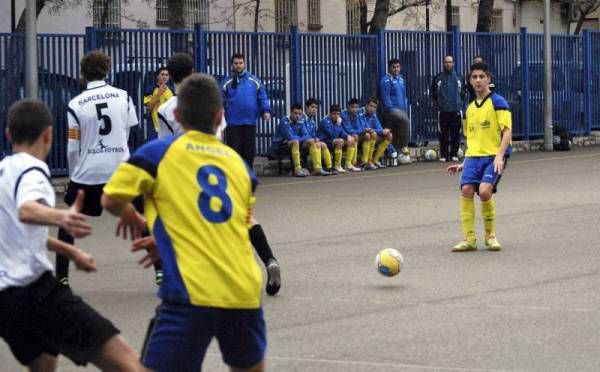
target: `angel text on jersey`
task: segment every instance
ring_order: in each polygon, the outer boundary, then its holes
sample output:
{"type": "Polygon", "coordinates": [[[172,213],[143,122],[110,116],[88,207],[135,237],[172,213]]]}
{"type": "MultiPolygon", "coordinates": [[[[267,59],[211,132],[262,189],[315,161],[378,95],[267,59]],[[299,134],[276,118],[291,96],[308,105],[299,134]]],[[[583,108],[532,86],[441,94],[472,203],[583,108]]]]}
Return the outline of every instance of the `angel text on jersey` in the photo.
{"type": "Polygon", "coordinates": [[[102,139],[101,138],[95,148],[91,148],[87,150],[88,155],[89,154],[111,153],[117,153],[125,152],[125,149],[122,147],[114,147],[108,146],[104,144],[102,139]]]}
{"type": "Polygon", "coordinates": [[[118,92],[109,92],[105,93],[100,93],[93,95],[91,95],[85,98],[78,101],[78,104],[81,106],[87,103],[87,102],[94,101],[103,100],[113,98],[119,98],[120,96],[118,92]]]}
{"type": "Polygon", "coordinates": [[[229,157],[231,157],[231,154],[227,152],[227,151],[221,148],[214,147],[207,145],[201,144],[188,143],[186,146],[186,150],[190,151],[203,152],[211,153],[211,154],[229,157]]]}

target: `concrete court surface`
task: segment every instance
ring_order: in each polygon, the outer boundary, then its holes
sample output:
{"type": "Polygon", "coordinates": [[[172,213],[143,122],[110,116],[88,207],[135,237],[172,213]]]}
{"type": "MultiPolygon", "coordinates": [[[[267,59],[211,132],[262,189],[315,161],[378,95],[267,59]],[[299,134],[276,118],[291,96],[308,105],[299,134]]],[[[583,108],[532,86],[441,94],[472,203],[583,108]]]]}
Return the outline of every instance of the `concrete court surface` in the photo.
{"type": "MultiPolygon", "coordinates": [[[[458,179],[445,175],[443,163],[429,162],[357,174],[320,178],[261,178],[256,212],[282,265],[283,287],[278,297],[263,297],[268,330],[267,367],[272,371],[600,371],[600,233],[600,147],[589,147],[561,153],[521,153],[513,155],[497,196],[497,234],[504,248],[500,253],[483,250],[481,217],[476,217],[481,250],[468,253],[450,253],[449,248],[461,238],[458,204],[458,179]],[[376,273],[373,259],[380,248],[396,247],[406,259],[401,275],[389,279],[376,273]]],[[[74,273],[71,286],[123,330],[126,339],[138,350],[157,301],[152,270],[143,272],[127,249],[128,245],[113,236],[115,220],[107,215],[94,220],[95,235],[78,243],[96,256],[100,270],[94,274],[74,273]]],[[[214,342],[205,357],[204,371],[226,371],[214,342]]],[[[0,371],[20,370],[5,344],[0,341],[0,371]]],[[[67,360],[61,359],[59,371],[78,370],[67,360]]]]}

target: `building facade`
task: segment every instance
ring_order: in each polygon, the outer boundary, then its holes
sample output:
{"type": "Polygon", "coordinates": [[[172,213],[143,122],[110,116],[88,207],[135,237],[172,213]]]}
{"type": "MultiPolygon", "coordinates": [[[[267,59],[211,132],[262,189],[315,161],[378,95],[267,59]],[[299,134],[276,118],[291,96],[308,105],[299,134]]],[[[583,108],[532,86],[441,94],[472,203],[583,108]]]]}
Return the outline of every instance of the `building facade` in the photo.
{"type": "MultiPolygon", "coordinates": [[[[93,0],[86,5],[66,6],[56,9],[49,5],[43,10],[38,19],[38,33],[83,33],[87,26],[115,28],[138,28],[161,29],[168,28],[168,11],[167,0],[93,0]]],[[[360,16],[360,0],[262,0],[258,18],[258,31],[285,32],[294,24],[303,32],[342,34],[361,33],[360,16]]],[[[184,0],[185,25],[191,28],[195,24],[202,24],[207,30],[253,31],[255,23],[254,5],[246,0],[184,0]]],[[[543,2],[539,0],[495,0],[492,24],[492,32],[518,32],[521,27],[527,27],[530,32],[543,32],[543,2]]],[[[427,22],[427,7],[420,6],[408,8],[388,18],[387,29],[414,30],[425,30],[427,22]]],[[[452,24],[467,32],[475,31],[477,20],[478,0],[452,0],[452,24]]],[[[575,27],[573,9],[555,2],[552,6],[552,31],[556,33],[572,33],[575,27]]],[[[435,31],[446,30],[446,0],[432,0],[429,6],[429,29],[435,31]]],[[[0,5],[0,32],[11,32],[11,2],[3,1],[0,5]]],[[[583,28],[600,29],[600,10],[586,19],[583,28]]],[[[25,0],[17,0],[14,11],[17,21],[24,7],[25,0]]],[[[368,10],[367,19],[371,20],[376,0],[366,0],[368,10]]]]}

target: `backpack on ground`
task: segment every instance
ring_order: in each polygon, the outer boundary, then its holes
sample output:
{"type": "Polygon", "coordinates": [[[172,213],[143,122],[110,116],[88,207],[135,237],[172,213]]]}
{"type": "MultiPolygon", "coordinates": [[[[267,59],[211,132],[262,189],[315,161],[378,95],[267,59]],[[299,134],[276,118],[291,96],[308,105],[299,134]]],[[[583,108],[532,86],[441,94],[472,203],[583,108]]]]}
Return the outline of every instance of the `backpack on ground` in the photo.
{"type": "Polygon", "coordinates": [[[557,125],[553,125],[553,145],[554,151],[569,151],[571,148],[571,135],[567,129],[557,125]]]}

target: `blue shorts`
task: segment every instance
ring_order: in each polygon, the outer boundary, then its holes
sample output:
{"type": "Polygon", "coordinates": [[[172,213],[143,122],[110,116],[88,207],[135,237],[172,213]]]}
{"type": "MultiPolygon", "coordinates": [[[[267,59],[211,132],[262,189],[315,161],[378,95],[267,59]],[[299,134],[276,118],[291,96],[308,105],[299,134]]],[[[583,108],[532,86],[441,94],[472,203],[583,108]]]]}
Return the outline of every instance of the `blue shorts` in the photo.
{"type": "Polygon", "coordinates": [[[144,365],[152,370],[159,372],[182,372],[192,371],[196,372],[200,370],[207,349],[212,338],[216,337],[222,354],[224,363],[230,366],[240,368],[250,368],[263,360],[266,347],[266,330],[262,309],[247,310],[214,308],[168,303],[163,303],[158,308],[157,315],[148,344],[142,357],[144,365]]]}
{"type": "MultiPolygon", "coordinates": [[[[464,163],[463,171],[461,176],[460,183],[461,189],[464,184],[471,184],[475,185],[477,191],[481,183],[488,183],[493,185],[493,192],[497,192],[497,186],[500,181],[501,177],[494,169],[494,160],[495,156],[488,156],[484,157],[466,157],[464,163]]],[[[506,169],[507,162],[507,158],[504,158],[504,166],[506,169]]]]}

